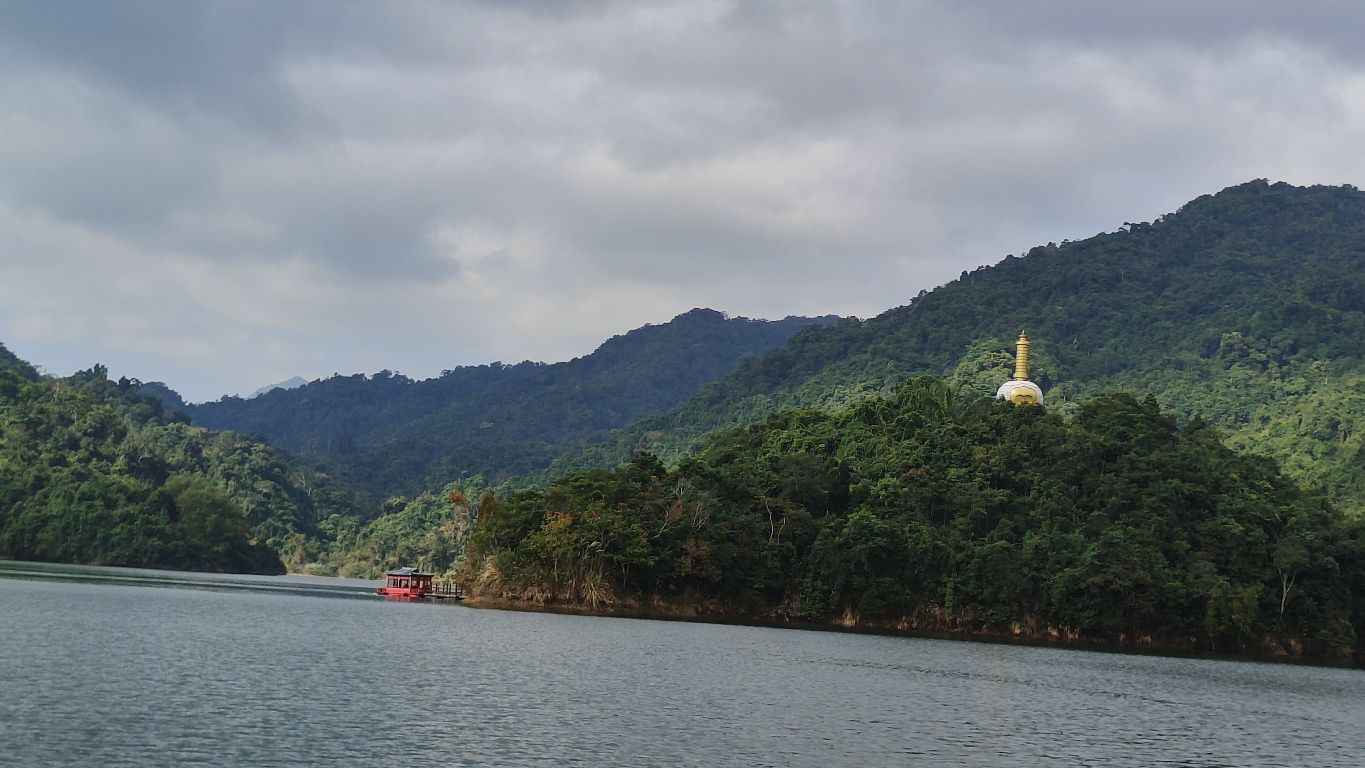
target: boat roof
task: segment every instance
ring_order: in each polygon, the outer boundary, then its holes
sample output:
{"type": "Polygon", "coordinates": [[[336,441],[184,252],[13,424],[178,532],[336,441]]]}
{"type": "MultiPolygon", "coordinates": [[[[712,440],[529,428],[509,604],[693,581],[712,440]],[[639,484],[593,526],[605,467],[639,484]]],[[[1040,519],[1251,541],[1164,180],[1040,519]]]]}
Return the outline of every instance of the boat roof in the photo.
{"type": "Polygon", "coordinates": [[[417,569],[410,567],[404,567],[402,568],[393,569],[385,572],[386,576],[392,575],[401,576],[433,576],[435,574],[418,571],[417,569]]]}

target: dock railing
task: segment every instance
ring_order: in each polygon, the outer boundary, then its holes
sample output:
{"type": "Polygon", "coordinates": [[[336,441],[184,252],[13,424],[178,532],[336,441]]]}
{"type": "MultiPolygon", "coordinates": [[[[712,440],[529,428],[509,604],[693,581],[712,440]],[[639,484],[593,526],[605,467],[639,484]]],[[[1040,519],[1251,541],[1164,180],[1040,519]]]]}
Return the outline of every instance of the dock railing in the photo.
{"type": "Polygon", "coordinates": [[[460,598],[462,595],[456,583],[452,581],[439,581],[433,583],[433,589],[432,594],[437,597],[450,598],[460,598]]]}

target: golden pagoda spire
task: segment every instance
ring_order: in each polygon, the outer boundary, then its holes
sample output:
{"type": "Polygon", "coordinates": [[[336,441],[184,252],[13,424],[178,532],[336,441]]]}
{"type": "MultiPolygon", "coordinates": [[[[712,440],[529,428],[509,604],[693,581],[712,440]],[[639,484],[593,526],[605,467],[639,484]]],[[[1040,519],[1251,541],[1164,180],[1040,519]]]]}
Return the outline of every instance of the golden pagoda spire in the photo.
{"type": "Polygon", "coordinates": [[[1030,344],[1025,332],[1021,331],[1016,342],[1016,358],[1013,378],[1003,383],[997,391],[997,397],[1019,405],[1041,405],[1043,400],[1041,387],[1029,380],[1028,353],[1030,344]]]}

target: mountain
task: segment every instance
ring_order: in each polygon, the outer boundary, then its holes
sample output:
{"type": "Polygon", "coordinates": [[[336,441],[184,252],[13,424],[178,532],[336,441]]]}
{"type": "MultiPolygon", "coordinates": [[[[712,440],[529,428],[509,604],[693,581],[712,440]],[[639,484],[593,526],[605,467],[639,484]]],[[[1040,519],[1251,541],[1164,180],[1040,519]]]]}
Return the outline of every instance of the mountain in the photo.
{"type": "Polygon", "coordinates": [[[308,381],[298,376],[294,376],[284,381],[262,387],[254,391],[254,392],[246,398],[249,399],[266,394],[277,389],[287,390],[296,389],[307,384],[308,381]]]}
{"type": "Polygon", "coordinates": [[[161,401],[164,406],[169,410],[182,412],[187,408],[187,404],[179,394],[164,383],[155,382],[142,382],[137,389],[138,394],[151,396],[161,401]]]}
{"type": "Polygon", "coordinates": [[[695,309],[661,325],[649,325],[609,339],[589,355],[562,363],[491,364],[450,369],[438,378],[416,381],[386,370],[372,376],[338,376],[290,390],[276,390],[249,400],[233,397],[185,408],[195,424],[262,436],[274,446],[303,454],[335,467],[377,497],[414,492],[450,479],[481,474],[492,480],[543,470],[554,458],[574,448],[583,436],[619,427],[646,414],[673,406],[704,384],[732,369],[741,359],[779,346],[803,327],[833,323],[834,318],[789,317],[778,322],[729,317],[709,309],[695,309]]]}
{"type": "Polygon", "coordinates": [[[0,345],[0,557],[47,561],[222,571],[283,572],[280,551],[299,563],[311,559],[330,529],[356,515],[348,493],[325,476],[248,437],[191,426],[184,414],[168,411],[159,397],[143,393],[140,382],[125,378],[113,383],[101,365],[65,378],[43,378],[0,345]]]}
{"type": "Polygon", "coordinates": [[[1024,328],[1033,341],[1034,375],[1051,410],[1070,415],[1081,401],[1110,390],[1149,393],[1184,420],[1199,415],[1224,433],[1233,447],[1265,453],[1283,464],[1292,477],[1320,488],[1351,511],[1365,510],[1365,194],[1352,187],[1300,187],[1258,180],[1204,196],[1151,223],[1131,223],[1084,240],[1042,246],[971,273],[874,318],[805,329],[780,348],[747,360],[670,410],[651,415],[560,460],[555,471],[586,465],[611,465],[644,448],[671,458],[695,449],[714,430],[757,422],[786,406],[832,409],[890,389],[915,374],[951,377],[985,394],[1009,376],[1012,340],[1024,328]]]}

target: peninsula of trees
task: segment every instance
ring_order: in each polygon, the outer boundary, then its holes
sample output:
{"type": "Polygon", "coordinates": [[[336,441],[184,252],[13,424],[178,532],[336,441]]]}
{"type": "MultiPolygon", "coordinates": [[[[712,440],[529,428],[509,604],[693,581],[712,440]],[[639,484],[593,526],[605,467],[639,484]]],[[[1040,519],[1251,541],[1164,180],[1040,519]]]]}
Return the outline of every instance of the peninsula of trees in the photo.
{"type": "Polygon", "coordinates": [[[1181,425],[1152,399],[1114,393],[1085,401],[1071,417],[982,397],[937,379],[921,378],[833,413],[800,409],[780,412],[759,425],[717,433],[673,470],[647,454],[613,470],[584,470],[566,475],[547,487],[482,499],[462,575],[477,596],[497,601],[950,632],[962,632],[1193,648],[1342,655],[1359,651],[1358,629],[1365,628],[1365,525],[1286,479],[1273,461],[1231,451],[1201,418],[1181,425]]]}

